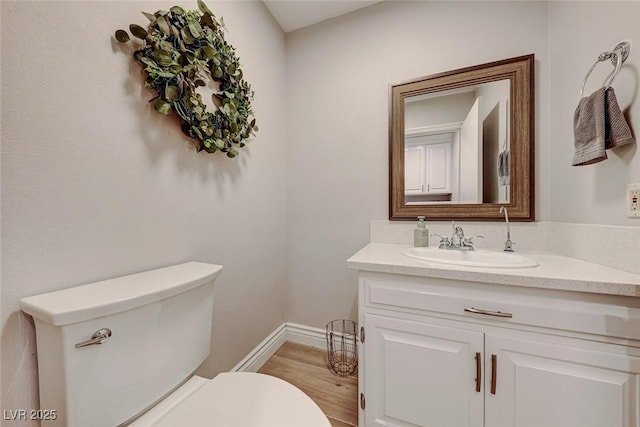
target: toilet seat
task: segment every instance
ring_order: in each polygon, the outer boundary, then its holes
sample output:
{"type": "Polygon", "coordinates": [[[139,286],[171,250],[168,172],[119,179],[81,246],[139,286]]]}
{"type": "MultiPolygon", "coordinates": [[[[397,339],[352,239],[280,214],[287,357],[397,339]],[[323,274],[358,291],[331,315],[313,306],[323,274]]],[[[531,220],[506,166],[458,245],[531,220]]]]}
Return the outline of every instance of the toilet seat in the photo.
{"type": "Polygon", "coordinates": [[[196,376],[173,393],[159,405],[130,425],[130,427],[179,427],[183,426],[218,427],[331,427],[328,419],[313,400],[296,387],[287,382],[272,376],[254,373],[235,372],[220,374],[210,381],[196,376]],[[176,398],[175,394],[184,395],[176,398]]]}

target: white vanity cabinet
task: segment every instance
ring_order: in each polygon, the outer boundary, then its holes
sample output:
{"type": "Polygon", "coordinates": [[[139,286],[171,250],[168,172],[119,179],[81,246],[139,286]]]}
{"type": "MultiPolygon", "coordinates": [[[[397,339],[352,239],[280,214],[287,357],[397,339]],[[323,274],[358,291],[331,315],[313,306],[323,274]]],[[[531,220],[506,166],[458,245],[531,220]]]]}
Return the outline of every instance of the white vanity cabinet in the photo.
{"type": "Polygon", "coordinates": [[[361,331],[359,381],[360,403],[359,426],[496,427],[640,427],[640,308],[636,298],[562,291],[517,288],[452,280],[360,271],[359,284],[359,318],[361,331]]]}
{"type": "Polygon", "coordinates": [[[433,426],[482,427],[483,395],[477,392],[475,382],[476,377],[474,360],[477,354],[482,354],[484,345],[481,332],[382,315],[364,314],[364,324],[366,340],[360,355],[366,369],[359,374],[364,376],[364,422],[359,425],[416,426],[433,426]]]}
{"type": "Polygon", "coordinates": [[[517,426],[544,426],[588,427],[607,426],[639,426],[640,357],[637,348],[628,353],[620,345],[596,343],[568,338],[550,341],[545,335],[520,332],[516,334],[486,334],[485,339],[485,355],[495,357],[497,383],[494,395],[490,385],[486,382],[485,395],[485,425],[498,427],[517,426]]]}

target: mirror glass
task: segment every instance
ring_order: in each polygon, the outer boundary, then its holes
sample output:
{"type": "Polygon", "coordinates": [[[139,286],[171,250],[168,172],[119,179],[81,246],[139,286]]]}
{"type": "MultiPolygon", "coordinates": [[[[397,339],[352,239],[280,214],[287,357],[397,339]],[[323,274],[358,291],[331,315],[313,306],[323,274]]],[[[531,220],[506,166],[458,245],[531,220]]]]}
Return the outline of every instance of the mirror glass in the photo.
{"type": "Polygon", "coordinates": [[[498,81],[405,98],[405,160],[405,204],[464,203],[474,204],[489,203],[508,203],[509,199],[509,129],[508,112],[510,81],[505,79],[498,81]]]}
{"type": "Polygon", "coordinates": [[[500,206],[508,206],[510,217],[516,220],[533,220],[533,55],[456,70],[391,86],[390,145],[390,219],[413,219],[420,214],[432,219],[498,219],[500,206]]]}

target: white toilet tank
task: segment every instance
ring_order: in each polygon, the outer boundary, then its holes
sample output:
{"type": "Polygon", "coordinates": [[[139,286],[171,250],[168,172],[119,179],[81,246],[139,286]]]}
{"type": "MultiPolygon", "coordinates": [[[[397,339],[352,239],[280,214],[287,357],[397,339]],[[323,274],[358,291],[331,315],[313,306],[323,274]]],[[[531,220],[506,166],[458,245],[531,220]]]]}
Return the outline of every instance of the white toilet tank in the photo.
{"type": "Polygon", "coordinates": [[[209,354],[213,303],[213,283],[223,268],[219,265],[191,262],[21,299],[21,310],[34,317],[36,330],[40,389],[40,404],[42,410],[56,410],[56,420],[42,422],[44,426],[93,427],[114,427],[130,419],[160,399],[189,376],[209,354]],[[90,340],[94,332],[108,328],[112,335],[101,343],[76,348],[76,345],[90,340]]]}

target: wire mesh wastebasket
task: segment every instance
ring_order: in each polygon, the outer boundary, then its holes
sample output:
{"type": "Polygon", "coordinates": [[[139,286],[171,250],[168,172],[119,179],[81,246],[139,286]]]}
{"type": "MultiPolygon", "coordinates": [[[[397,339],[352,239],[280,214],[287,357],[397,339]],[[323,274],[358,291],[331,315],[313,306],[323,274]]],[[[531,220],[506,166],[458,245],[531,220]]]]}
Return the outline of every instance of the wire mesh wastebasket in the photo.
{"type": "Polygon", "coordinates": [[[332,372],[342,377],[346,377],[357,373],[358,360],[357,343],[357,323],[354,321],[341,319],[329,322],[326,326],[327,355],[328,365],[332,372]]]}

